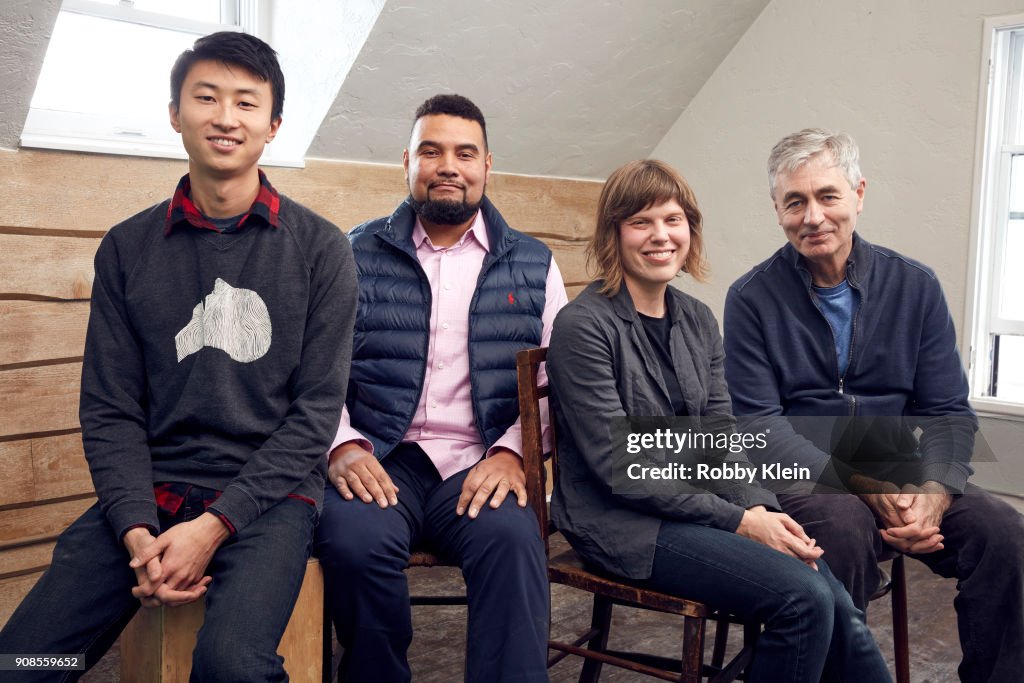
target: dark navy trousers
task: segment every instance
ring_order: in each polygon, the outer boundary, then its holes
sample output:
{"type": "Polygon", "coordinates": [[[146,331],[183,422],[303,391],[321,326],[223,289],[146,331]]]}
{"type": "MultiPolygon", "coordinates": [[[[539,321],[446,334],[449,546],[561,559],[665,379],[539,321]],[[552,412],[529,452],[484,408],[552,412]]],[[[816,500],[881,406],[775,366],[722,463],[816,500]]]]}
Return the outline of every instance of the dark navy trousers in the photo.
{"type": "Polygon", "coordinates": [[[426,546],[457,563],[462,569],[469,601],[465,679],[473,683],[509,681],[547,681],[546,664],[549,612],[549,589],[544,548],[533,509],[519,507],[512,495],[496,510],[485,505],[475,520],[454,513],[468,469],[443,481],[432,463],[416,444],[401,444],[381,462],[398,489],[398,505],[382,509],[375,503],[344,500],[332,485],[327,487],[323,514],[316,535],[314,553],[319,557],[325,573],[327,603],[344,653],[341,668],[341,681],[387,683],[410,681],[411,675],[406,654],[413,635],[405,570],[412,547],[426,546]]]}

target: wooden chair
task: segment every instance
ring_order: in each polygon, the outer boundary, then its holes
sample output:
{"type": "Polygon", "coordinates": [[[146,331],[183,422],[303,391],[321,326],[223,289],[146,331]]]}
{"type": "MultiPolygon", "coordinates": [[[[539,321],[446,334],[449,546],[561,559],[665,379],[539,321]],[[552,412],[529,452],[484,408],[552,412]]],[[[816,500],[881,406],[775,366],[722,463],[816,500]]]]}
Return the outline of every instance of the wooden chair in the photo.
{"type": "MultiPolygon", "coordinates": [[[[428,567],[457,567],[458,565],[453,563],[425,548],[420,548],[413,552],[409,559],[407,568],[428,567]]],[[[423,595],[410,595],[410,604],[414,606],[419,605],[468,605],[466,593],[433,596],[423,595]]]]}
{"type": "MultiPolygon", "coordinates": [[[[555,531],[549,523],[546,499],[544,457],[541,435],[540,399],[548,396],[548,387],[537,387],[537,368],[546,358],[547,348],[524,349],[517,354],[520,412],[523,440],[523,454],[529,500],[538,518],[548,557],[549,581],[593,593],[593,609],[590,629],[571,642],[550,639],[548,648],[559,651],[548,660],[549,668],[571,654],[586,658],[579,681],[597,682],[603,664],[609,664],[668,681],[699,681],[705,676],[715,683],[735,680],[748,664],[760,624],[744,624],[744,644],[739,653],[729,662],[723,665],[729,623],[741,623],[703,604],[643,588],[625,581],[613,579],[590,571],[572,549],[551,557],[548,536],[555,531]],[[611,651],[607,647],[613,605],[623,605],[683,616],[683,640],[680,658],[670,658],[643,653],[611,651]],[[706,620],[710,618],[719,621],[710,665],[703,664],[706,620]]],[[[550,457],[552,477],[557,477],[557,448],[553,446],[550,457]]],[[[550,426],[554,429],[553,415],[550,426]]]]}
{"type": "MultiPolygon", "coordinates": [[[[323,659],[325,666],[323,670],[322,683],[332,683],[337,680],[337,674],[343,652],[334,648],[333,626],[325,603],[324,610],[324,630],[323,659]]],[[[455,567],[458,566],[426,548],[417,548],[410,556],[407,568],[438,567],[455,567]]],[[[410,602],[411,606],[424,605],[468,605],[466,593],[445,595],[410,595],[410,602]]]]}
{"type": "Polygon", "coordinates": [[[871,596],[870,602],[878,599],[891,594],[892,625],[893,635],[894,665],[897,683],[910,683],[908,616],[908,605],[904,558],[903,553],[897,553],[892,557],[891,574],[882,570],[883,577],[878,590],[871,596]]]}

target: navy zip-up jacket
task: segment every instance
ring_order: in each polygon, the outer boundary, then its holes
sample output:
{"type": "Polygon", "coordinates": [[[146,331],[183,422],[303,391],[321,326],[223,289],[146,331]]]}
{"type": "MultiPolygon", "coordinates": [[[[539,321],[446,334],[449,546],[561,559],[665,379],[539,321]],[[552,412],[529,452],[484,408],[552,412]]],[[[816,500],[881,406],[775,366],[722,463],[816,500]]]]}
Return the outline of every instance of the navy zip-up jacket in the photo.
{"type": "MultiPolygon", "coordinates": [[[[383,459],[401,442],[413,418],[422,393],[428,347],[432,296],[429,281],[419,262],[412,239],[416,216],[407,198],[391,216],[373,220],[354,228],[349,235],[355,255],[359,287],[359,302],[347,403],[352,425],[372,442],[376,458],[383,459]]],[[[541,241],[511,229],[486,197],[481,204],[491,249],[484,259],[470,308],[469,334],[470,376],[475,421],[485,450],[501,437],[519,416],[515,352],[541,345],[547,276],[552,253],[541,241]]]]}
{"type": "Polygon", "coordinates": [[[893,462],[918,461],[921,481],[936,480],[955,492],[962,492],[969,474],[977,420],[968,400],[968,384],[956,345],[956,332],[936,274],[924,265],[888,249],[874,246],[856,234],[847,266],[847,279],[861,300],[853,318],[849,366],[841,377],[831,328],[817,304],[809,273],[795,248],[789,243],[734,283],[728,292],[724,318],[725,372],[736,416],[791,416],[789,421],[774,420],[768,450],[751,452],[749,457],[810,467],[813,475],[827,481],[836,472],[842,480],[844,467],[829,463],[833,421],[803,419],[814,416],[875,417],[868,425],[868,458],[893,462]],[[921,429],[919,442],[912,432],[921,429]]]}

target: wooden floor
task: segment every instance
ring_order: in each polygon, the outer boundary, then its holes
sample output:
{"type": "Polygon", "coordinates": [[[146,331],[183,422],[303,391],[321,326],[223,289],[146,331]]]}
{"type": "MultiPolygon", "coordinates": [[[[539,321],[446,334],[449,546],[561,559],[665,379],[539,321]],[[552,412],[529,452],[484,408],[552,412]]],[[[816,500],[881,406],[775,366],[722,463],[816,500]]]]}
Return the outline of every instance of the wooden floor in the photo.
{"type": "MultiPolygon", "coordinates": [[[[956,669],[960,659],[960,650],[952,604],[955,593],[955,581],[935,577],[921,562],[907,561],[907,569],[910,615],[911,678],[916,683],[952,683],[958,680],[956,669]]],[[[452,683],[462,680],[466,616],[464,607],[420,606],[413,611],[415,636],[410,653],[413,681],[427,683],[452,683]]],[[[681,625],[676,617],[616,608],[611,647],[642,647],[659,654],[676,652],[681,641],[681,625]]],[[[553,586],[551,632],[556,637],[580,631],[589,623],[589,601],[586,595],[562,586],[553,586]]],[[[410,588],[416,594],[450,593],[461,588],[462,582],[457,569],[434,568],[409,570],[410,588]]],[[[892,669],[891,615],[887,598],[872,603],[868,616],[871,627],[892,669]]],[[[114,683],[119,681],[119,650],[117,644],[103,660],[81,680],[90,683],[114,683]]],[[[581,664],[578,658],[570,657],[550,670],[551,682],[560,683],[577,680],[581,664]]],[[[601,678],[603,683],[655,680],[606,666],[601,678]]],[[[1009,500],[1019,508],[1023,507],[1018,500],[1009,500]]]]}
{"type": "MultiPolygon", "coordinates": [[[[920,562],[908,562],[908,581],[911,607],[910,618],[912,680],[916,682],[944,683],[957,681],[956,668],[961,656],[951,604],[955,593],[955,582],[936,577],[920,562]]],[[[415,682],[446,683],[462,680],[462,659],[464,651],[465,610],[457,607],[418,607],[414,612],[414,626],[417,634],[409,656],[415,682]]],[[[682,629],[679,617],[617,607],[614,615],[611,647],[621,649],[641,649],[660,654],[673,653],[680,649],[682,629]]],[[[589,623],[589,598],[584,594],[563,586],[553,586],[551,633],[556,636],[582,632],[589,623]]],[[[891,614],[887,598],[873,604],[869,613],[869,623],[892,669],[891,634],[891,614]]],[[[570,657],[549,670],[553,683],[577,681],[581,665],[579,658],[570,657]]],[[[604,667],[601,682],[650,681],[656,680],[611,667],[604,667]]],[[[429,580],[411,576],[413,587],[419,581],[425,586],[429,580]]],[[[457,572],[445,582],[456,586],[457,572]]],[[[447,570],[417,570],[421,573],[447,570]]],[[[739,633],[734,639],[738,647],[739,633]]]]}
{"type": "MultiPolygon", "coordinates": [[[[921,683],[957,682],[956,667],[961,656],[951,604],[955,593],[955,581],[934,577],[921,562],[907,562],[910,603],[911,665],[912,680],[921,683]]],[[[415,636],[410,654],[414,682],[451,683],[462,680],[466,616],[464,607],[421,606],[413,609],[415,636]]],[[[612,647],[642,647],[661,654],[678,651],[682,630],[677,617],[617,608],[614,622],[612,647]]],[[[553,586],[551,632],[557,636],[580,631],[589,623],[589,603],[586,595],[562,586],[553,586]]],[[[438,568],[410,570],[411,590],[424,594],[449,592],[461,588],[461,578],[457,570],[438,568]]],[[[872,604],[869,614],[869,623],[891,667],[891,618],[888,601],[884,599],[872,604]]],[[[116,645],[105,658],[82,679],[90,683],[111,683],[119,681],[119,649],[116,645]]],[[[570,657],[551,669],[551,681],[558,683],[576,681],[581,665],[578,659],[570,657]]],[[[606,666],[600,680],[606,683],[655,680],[606,666]]]]}

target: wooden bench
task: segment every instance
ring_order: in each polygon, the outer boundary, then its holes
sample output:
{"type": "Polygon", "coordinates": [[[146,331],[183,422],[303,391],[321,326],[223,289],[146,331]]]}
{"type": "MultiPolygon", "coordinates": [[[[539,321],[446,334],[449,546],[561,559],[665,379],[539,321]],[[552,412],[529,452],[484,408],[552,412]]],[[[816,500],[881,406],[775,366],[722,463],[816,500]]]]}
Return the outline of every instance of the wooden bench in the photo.
{"type": "MultiPolygon", "coordinates": [[[[180,607],[141,608],[121,635],[121,680],[142,683],[187,683],[191,669],[192,653],[196,643],[196,636],[204,617],[204,600],[180,607]]],[[[284,665],[292,683],[319,683],[323,677],[324,609],[323,573],[317,560],[312,557],[308,563],[299,596],[277,652],[285,659],[284,665]]]]}

